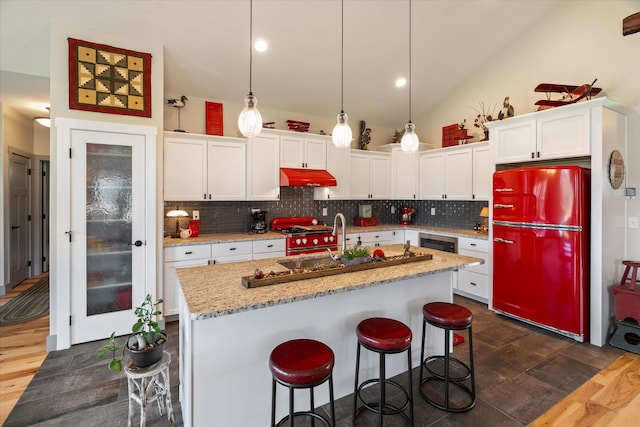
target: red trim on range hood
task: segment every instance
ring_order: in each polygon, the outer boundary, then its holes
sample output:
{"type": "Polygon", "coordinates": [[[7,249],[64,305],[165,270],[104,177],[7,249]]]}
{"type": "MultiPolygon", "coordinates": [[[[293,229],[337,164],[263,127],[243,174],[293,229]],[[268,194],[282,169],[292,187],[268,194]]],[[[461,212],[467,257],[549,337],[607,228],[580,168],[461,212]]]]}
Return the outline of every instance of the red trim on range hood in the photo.
{"type": "Polygon", "coordinates": [[[330,186],[336,186],[337,184],[335,177],[325,170],[306,169],[298,168],[280,168],[280,186],[307,186],[311,187],[330,186]]]}

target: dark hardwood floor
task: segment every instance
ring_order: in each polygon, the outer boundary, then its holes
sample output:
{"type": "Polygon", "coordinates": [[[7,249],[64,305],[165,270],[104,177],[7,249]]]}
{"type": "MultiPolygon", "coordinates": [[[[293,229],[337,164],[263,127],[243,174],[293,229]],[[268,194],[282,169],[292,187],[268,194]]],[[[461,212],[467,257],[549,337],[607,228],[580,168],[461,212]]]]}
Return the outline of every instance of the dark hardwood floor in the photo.
{"type": "MultiPolygon", "coordinates": [[[[425,402],[415,393],[415,426],[524,426],[529,424],[618,358],[624,351],[608,346],[601,348],[575,341],[495,314],[477,302],[456,296],[455,301],[469,308],[474,314],[474,349],[478,399],[475,409],[463,414],[450,414],[434,408],[425,402]]],[[[74,345],[71,349],[50,353],[7,418],[4,426],[67,426],[71,425],[94,426],[102,425],[123,426],[128,422],[127,385],[123,374],[107,371],[106,360],[96,361],[95,351],[104,341],[74,345]]],[[[169,341],[166,350],[172,354],[171,379],[172,398],[177,425],[182,425],[182,414],[178,396],[178,322],[167,323],[169,341]]],[[[352,396],[346,396],[336,402],[337,427],[351,425],[352,396]]],[[[166,417],[160,417],[155,403],[148,408],[148,425],[157,426],[168,425],[166,417]]],[[[454,348],[455,355],[464,360],[468,351],[468,340],[454,348]]],[[[358,426],[373,426],[372,418],[363,415],[358,418],[358,426]]],[[[404,421],[396,417],[389,420],[386,426],[404,425],[404,421]]],[[[418,368],[413,370],[415,386],[418,376],[418,368]]],[[[414,339],[414,346],[420,342],[414,339]]]]}

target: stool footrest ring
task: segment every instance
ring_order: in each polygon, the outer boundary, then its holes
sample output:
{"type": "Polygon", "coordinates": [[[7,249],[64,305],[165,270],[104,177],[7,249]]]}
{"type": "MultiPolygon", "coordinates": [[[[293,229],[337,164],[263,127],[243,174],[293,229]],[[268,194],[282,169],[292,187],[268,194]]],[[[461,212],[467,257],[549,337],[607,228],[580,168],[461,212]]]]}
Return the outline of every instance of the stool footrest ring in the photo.
{"type": "MultiPolygon", "coordinates": [[[[455,357],[449,356],[449,381],[462,381],[470,379],[471,375],[471,371],[468,365],[455,357]],[[458,376],[451,375],[458,371],[462,371],[458,376]]],[[[444,370],[444,362],[445,356],[430,356],[423,361],[424,368],[430,373],[432,377],[441,380],[445,380],[446,378],[444,370]],[[429,365],[431,365],[441,361],[443,362],[439,373],[429,365]]]]}
{"type": "MultiPolygon", "coordinates": [[[[406,389],[396,382],[385,378],[384,383],[393,386],[404,393],[405,401],[402,406],[398,407],[385,403],[383,406],[383,415],[388,415],[401,414],[406,416],[403,411],[408,408],[411,401],[409,394],[406,389]]],[[[362,389],[370,384],[379,384],[380,380],[377,378],[372,378],[361,383],[357,390],[357,398],[363,405],[357,410],[356,415],[362,410],[366,408],[374,413],[378,414],[380,405],[378,401],[372,402],[368,402],[363,399],[361,395],[362,389]]]]}

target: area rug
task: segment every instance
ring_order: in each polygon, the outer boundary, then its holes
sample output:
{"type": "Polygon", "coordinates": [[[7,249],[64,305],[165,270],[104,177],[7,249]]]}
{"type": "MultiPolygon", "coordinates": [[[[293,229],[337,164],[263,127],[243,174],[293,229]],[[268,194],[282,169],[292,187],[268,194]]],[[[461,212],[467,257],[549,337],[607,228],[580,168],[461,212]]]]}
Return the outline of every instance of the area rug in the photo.
{"type": "Polygon", "coordinates": [[[39,319],[49,314],[49,277],[47,276],[40,281],[0,308],[0,327],[24,323],[39,319]]]}

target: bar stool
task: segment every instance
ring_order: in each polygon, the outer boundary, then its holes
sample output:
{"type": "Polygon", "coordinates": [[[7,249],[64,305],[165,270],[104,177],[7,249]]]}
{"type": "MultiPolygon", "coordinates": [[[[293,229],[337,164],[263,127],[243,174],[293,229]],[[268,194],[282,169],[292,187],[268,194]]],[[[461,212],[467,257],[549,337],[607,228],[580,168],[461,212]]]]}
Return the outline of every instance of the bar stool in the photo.
{"type": "Polygon", "coordinates": [[[420,381],[419,391],[423,399],[437,408],[451,412],[465,412],[470,410],[475,406],[476,398],[473,355],[472,326],[473,315],[468,309],[457,304],[442,302],[434,302],[423,305],[423,322],[421,352],[420,381]],[[438,328],[444,329],[445,342],[443,356],[431,356],[425,359],[424,355],[425,349],[425,335],[427,323],[438,328]],[[450,355],[449,351],[451,331],[468,329],[469,345],[469,365],[450,355]],[[444,396],[435,396],[436,392],[432,389],[431,397],[423,391],[423,385],[432,382],[444,386],[444,396]],[[463,392],[455,395],[456,400],[463,403],[468,400],[466,404],[452,406],[450,388],[451,384],[463,392]],[[424,378],[424,372],[425,368],[431,376],[424,378]],[[469,382],[470,386],[464,383],[469,382]]]}
{"type": "Polygon", "coordinates": [[[412,334],[411,329],[402,322],[392,319],[375,317],[363,320],[358,325],[356,331],[358,339],[354,392],[353,421],[354,426],[357,415],[364,409],[378,414],[379,426],[383,426],[383,416],[398,414],[409,421],[410,425],[414,426],[411,363],[411,346],[412,334]],[[385,377],[385,355],[400,353],[406,351],[408,360],[407,371],[409,386],[407,390],[396,382],[385,377]],[[361,347],[379,354],[379,378],[369,379],[359,384],[359,371],[361,347]],[[394,406],[386,401],[386,385],[391,385],[403,392],[405,399],[404,403],[401,407],[394,406]],[[361,393],[365,387],[372,384],[379,384],[379,397],[377,402],[366,402],[362,397],[361,393]],[[403,412],[409,407],[409,417],[403,412]],[[358,408],[358,399],[364,404],[358,408]]]}
{"type": "Polygon", "coordinates": [[[639,281],[638,271],[638,267],[640,267],[640,261],[625,260],[621,263],[625,266],[625,270],[621,279],[620,286],[625,287],[628,285],[629,290],[635,290],[635,286],[639,281]]]}
{"type": "Polygon", "coordinates": [[[171,361],[171,357],[169,353],[164,351],[162,357],[159,362],[149,367],[142,368],[130,367],[125,367],[124,371],[128,381],[129,403],[129,409],[128,426],[131,426],[133,422],[133,404],[134,402],[140,405],[141,410],[140,427],[145,426],[146,422],[146,412],[147,404],[157,400],[160,416],[166,409],[168,419],[171,426],[175,425],[171,400],[170,386],[169,367],[171,361]]]}
{"type": "Polygon", "coordinates": [[[293,419],[298,416],[306,416],[311,417],[313,427],[316,418],[328,427],[335,427],[335,415],[332,372],[334,365],[334,353],[330,348],[321,342],[309,339],[295,339],[283,343],[274,348],[270,355],[269,364],[272,375],[272,399],[271,426],[281,425],[288,420],[289,426],[293,426],[293,419]],[[329,420],[321,415],[314,412],[314,388],[329,380],[329,388],[331,419],[329,420]],[[276,406],[276,394],[277,382],[289,388],[289,414],[283,418],[276,424],[275,420],[276,406]],[[294,389],[310,389],[310,410],[294,412],[294,389]]]}

